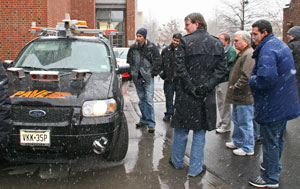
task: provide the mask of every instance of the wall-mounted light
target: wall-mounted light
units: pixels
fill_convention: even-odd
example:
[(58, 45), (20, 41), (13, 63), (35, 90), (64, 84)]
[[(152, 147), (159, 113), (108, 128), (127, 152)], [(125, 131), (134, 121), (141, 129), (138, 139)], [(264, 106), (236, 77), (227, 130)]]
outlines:
[(291, 21), (287, 21), (289, 22), (286, 22), (286, 26), (289, 28), (293, 27), (294, 25), (295, 24)]

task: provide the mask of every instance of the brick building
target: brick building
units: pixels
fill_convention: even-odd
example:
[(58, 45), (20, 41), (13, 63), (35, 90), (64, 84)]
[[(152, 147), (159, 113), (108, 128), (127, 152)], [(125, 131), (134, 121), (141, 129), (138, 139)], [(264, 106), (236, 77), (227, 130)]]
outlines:
[(295, 26), (300, 26), (300, 0), (291, 0), (290, 4), (285, 8), (284, 7), (283, 14), (283, 41), (287, 42), (287, 32), (290, 27)]
[(136, 27), (135, 27), (137, 0), (0, 0), (1, 15), (0, 16), (0, 59), (5, 60), (9, 59), (14, 60), (21, 49), (24, 45), (37, 36), (37, 34), (28, 33), (32, 22), (36, 22), (37, 27), (55, 27), (57, 22), (61, 22), (61, 20), (65, 18), (65, 13), (70, 13), (71, 19), (82, 20), (87, 20), (88, 28), (93, 29), (106, 29), (113, 28), (117, 30), (118, 35), (112, 36), (111, 40), (114, 46), (128, 46), (128, 41), (134, 40)]

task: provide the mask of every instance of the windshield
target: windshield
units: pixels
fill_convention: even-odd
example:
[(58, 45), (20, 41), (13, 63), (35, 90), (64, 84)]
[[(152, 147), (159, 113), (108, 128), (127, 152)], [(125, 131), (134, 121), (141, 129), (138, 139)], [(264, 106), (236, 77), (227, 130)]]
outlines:
[(50, 70), (69, 71), (73, 69), (87, 69), (93, 72), (108, 72), (111, 70), (110, 65), (110, 58), (109, 58), (106, 46), (102, 43), (91, 42), (74, 40), (66, 39), (57, 39), (59, 40), (36, 41), (30, 44), (23, 53), (17, 62), (15, 67), (22, 68), (26, 70)]
[(125, 59), (127, 59), (127, 55), (129, 48), (121, 48), (123, 49), (114, 48), (114, 51), (116, 58)]

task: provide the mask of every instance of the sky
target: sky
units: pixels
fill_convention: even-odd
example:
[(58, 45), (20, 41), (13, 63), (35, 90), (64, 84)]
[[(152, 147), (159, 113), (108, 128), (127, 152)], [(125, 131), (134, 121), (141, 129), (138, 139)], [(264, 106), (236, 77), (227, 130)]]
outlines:
[[(172, 19), (178, 19), (183, 21), (184, 17), (193, 12), (200, 12), (204, 16), (205, 20), (213, 19), (216, 7), (221, 5), (222, 0), (138, 0), (138, 10), (143, 12), (144, 17), (149, 18), (149, 17), (156, 18), (160, 25), (168, 23)], [(291, 1), (289, 0), (282, 0), (283, 2), (288, 3)]]
[(164, 24), (171, 20), (172, 19), (179, 19), (183, 20), (185, 16), (193, 12), (199, 12), (203, 15), (206, 20), (212, 17), (212, 16), (214, 12), (214, 8), (218, 5), (220, 0), (138, 0), (138, 10), (143, 12), (144, 17), (152, 17), (156, 18), (159, 22), (160, 24)]

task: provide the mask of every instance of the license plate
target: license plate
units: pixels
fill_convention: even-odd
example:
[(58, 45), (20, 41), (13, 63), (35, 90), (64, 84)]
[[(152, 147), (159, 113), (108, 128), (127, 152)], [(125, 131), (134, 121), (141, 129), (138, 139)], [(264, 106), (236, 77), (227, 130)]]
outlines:
[(50, 146), (50, 130), (25, 130), (21, 129), (20, 132), (20, 144), (24, 146)]

